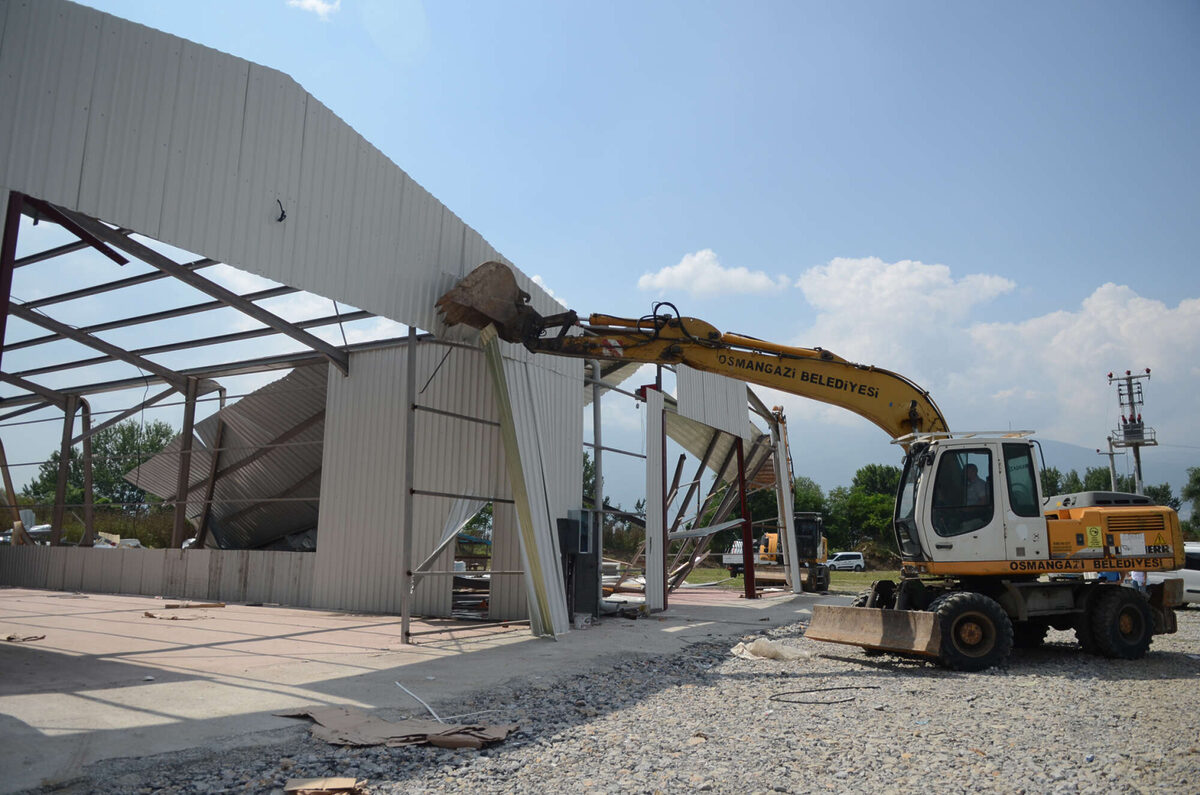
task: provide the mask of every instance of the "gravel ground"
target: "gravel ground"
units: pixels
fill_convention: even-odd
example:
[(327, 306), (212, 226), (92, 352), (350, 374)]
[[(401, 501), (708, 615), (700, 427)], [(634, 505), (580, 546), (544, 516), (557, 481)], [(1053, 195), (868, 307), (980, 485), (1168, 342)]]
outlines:
[[(1192, 792), (1200, 791), (1200, 609), (1179, 611), (1179, 633), (1156, 637), (1147, 657), (1139, 661), (1106, 660), (1080, 653), (1071, 633), (1051, 631), (1044, 649), (1016, 652), (1007, 667), (968, 675), (890, 656), (867, 658), (859, 649), (804, 640), (800, 624), (759, 633), (812, 653), (811, 658), (785, 662), (733, 658), (729, 642), (697, 644), (669, 658), (624, 657), (587, 676), (560, 681), (520, 681), (458, 703), (433, 705), (442, 716), (493, 710), (475, 720), (520, 723), (520, 730), (504, 742), (479, 751), (334, 747), (289, 729), (258, 747), (101, 762), (89, 768), (87, 777), (44, 792), (99, 793), (280, 793), (289, 777), (358, 776), (364, 793), (455, 792), (536, 792), (548, 784), (563, 792), (619, 793), (700, 791), (743, 792)], [(784, 699), (828, 702), (819, 704), (787, 703)]]

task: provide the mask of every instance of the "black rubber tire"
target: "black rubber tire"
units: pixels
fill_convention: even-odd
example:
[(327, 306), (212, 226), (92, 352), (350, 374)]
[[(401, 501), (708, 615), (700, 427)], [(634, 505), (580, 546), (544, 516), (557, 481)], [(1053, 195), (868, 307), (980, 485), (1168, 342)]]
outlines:
[(1041, 647), (1044, 643), (1049, 626), (1046, 622), (1039, 620), (1030, 620), (1025, 622), (1015, 623), (1013, 627), (1013, 642), (1014, 648), (1032, 649)]
[(1091, 625), (1096, 651), (1105, 657), (1130, 660), (1139, 659), (1145, 655), (1153, 639), (1154, 617), (1150, 605), (1140, 593), (1128, 587), (1112, 587), (1097, 595), (1090, 613)]
[(1092, 612), (1087, 612), (1079, 618), (1074, 627), (1076, 639), (1082, 651), (1089, 654), (1097, 654), (1098, 652), (1091, 622)]
[(962, 671), (979, 671), (997, 665), (1009, 657), (1013, 644), (1013, 626), (1008, 616), (996, 601), (979, 593), (967, 592), (952, 592), (936, 599), (930, 606), (939, 621), (942, 636), (939, 662), (946, 668)]
[(865, 570), (865, 566), (861, 564), (856, 564), (858, 565), (855, 565), (853, 570), (857, 572), (860, 572)]

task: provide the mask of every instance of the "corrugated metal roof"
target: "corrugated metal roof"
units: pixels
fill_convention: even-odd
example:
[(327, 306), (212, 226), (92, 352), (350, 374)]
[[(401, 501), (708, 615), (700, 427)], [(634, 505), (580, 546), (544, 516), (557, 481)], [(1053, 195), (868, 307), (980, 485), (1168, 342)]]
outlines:
[[(239, 467), (217, 478), (209, 527), (214, 540), (222, 548), (259, 548), (290, 534), (316, 528), (321, 477), (327, 366), (302, 367), (196, 424), (190, 467), (188, 517), (194, 521), (199, 518), (219, 422), (224, 423), (218, 471)], [(182, 437), (177, 436), (162, 453), (126, 475), (126, 479), (162, 499), (174, 498)], [(264, 449), (268, 444), (304, 423), (308, 426), (278, 446)], [(237, 465), (254, 457), (248, 464)]]
[[(189, 251), (423, 329), (444, 332), (434, 310), (434, 300), (469, 270), (489, 259), (505, 260), (473, 230), (288, 75), (98, 11), (61, 0), (0, 0), (0, 14), (5, 20), (0, 51), (0, 184)], [(517, 281), (543, 315), (561, 311), (561, 306), (522, 274)], [(279, 223), (279, 202), (288, 218)]]

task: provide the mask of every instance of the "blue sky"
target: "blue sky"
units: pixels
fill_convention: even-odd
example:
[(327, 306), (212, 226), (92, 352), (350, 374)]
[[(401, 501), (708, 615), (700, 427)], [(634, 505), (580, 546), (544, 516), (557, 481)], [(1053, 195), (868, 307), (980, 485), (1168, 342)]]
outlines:
[[(1200, 46), (1200, 5), (1193, 3), (754, 3), (286, 2), (87, 2), (87, 4), (289, 73), (521, 267), (577, 310), (641, 316), (657, 298), (728, 330), (793, 344), (826, 347), (848, 358), (903, 372), (930, 390), (956, 428), (1030, 427), (1086, 450), (1101, 445), (1116, 419), (1116, 396), (1103, 377), (1110, 370), (1153, 367), (1146, 406), (1165, 446), (1145, 454), (1148, 480), (1179, 486), (1183, 466), (1200, 464), (1200, 433), (1194, 416), (1200, 379)], [(846, 482), (858, 465), (897, 457), (873, 427), (844, 411), (779, 397), (789, 410), (798, 470), (828, 487)], [(613, 485), (631, 505), (639, 474)], [(624, 423), (635, 438), (638, 422), (626, 406)]]

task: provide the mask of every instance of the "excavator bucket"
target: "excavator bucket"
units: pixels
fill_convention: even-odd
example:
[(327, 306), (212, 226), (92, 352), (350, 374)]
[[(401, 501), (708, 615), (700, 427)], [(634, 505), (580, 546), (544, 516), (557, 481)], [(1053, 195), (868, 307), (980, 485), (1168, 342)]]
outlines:
[(808, 639), (859, 646), (865, 648), (907, 653), (935, 657), (940, 656), (941, 632), (934, 613), (922, 611), (816, 605), (805, 635)]
[(488, 261), (479, 266), (438, 299), (436, 305), (448, 325), (464, 324), (480, 330), (493, 324), (500, 338), (506, 341), (519, 343), (525, 341), (531, 328), (538, 323), (540, 317), (528, 304), (531, 295), (519, 288), (513, 273), (509, 267), (500, 262)]

